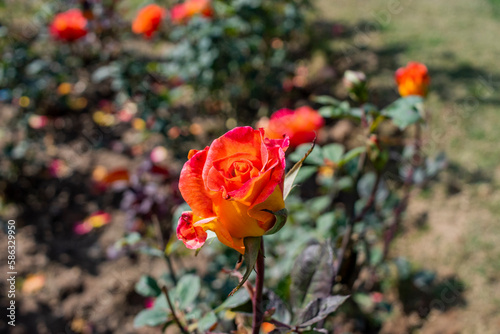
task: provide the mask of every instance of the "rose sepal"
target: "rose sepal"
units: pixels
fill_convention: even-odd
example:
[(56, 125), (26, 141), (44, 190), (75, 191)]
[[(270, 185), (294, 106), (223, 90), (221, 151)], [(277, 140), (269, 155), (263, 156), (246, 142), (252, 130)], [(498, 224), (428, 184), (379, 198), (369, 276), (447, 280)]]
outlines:
[(303, 163), (313, 150), (315, 146), (316, 138), (315, 138), (311, 146), (311, 147), (306, 153), (303, 158), (296, 163), (289, 171), (285, 176), (283, 192), (283, 199), (286, 199), (294, 185), (294, 182)]
[(237, 291), (241, 288), (248, 279), (254, 268), (261, 248), (262, 237), (247, 237), (243, 239), (245, 248), (245, 252), (243, 256), (246, 264), (246, 271), (238, 285), (232, 290), (229, 296), (231, 296)]
[(266, 209), (262, 210), (268, 212), (276, 216), (276, 221), (272, 227), (268, 230), (266, 231), (264, 235), (271, 235), (277, 233), (285, 224), (287, 220), (288, 212), (286, 208), (284, 208), (280, 210), (275, 212)]

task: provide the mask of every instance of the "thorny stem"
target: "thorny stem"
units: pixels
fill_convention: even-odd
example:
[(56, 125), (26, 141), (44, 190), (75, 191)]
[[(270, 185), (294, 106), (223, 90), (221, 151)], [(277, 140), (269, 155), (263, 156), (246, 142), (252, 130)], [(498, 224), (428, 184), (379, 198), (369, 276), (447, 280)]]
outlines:
[(264, 243), (262, 237), (261, 239), (260, 250), (257, 259), (255, 268), (256, 272), (255, 292), (252, 299), (253, 307), (253, 315), (252, 330), (252, 334), (259, 334), (261, 325), (263, 321), (263, 316), (264, 314), (262, 302), (262, 297), (264, 278), (264, 272), (265, 268), (264, 261)]
[(168, 287), (164, 286), (162, 287), (162, 291), (165, 295), (171, 312), (173, 316), (175, 322), (183, 334), (189, 334), (185, 327), (182, 324), (180, 320), (177, 316), (173, 305), (170, 299), (167, 288)]

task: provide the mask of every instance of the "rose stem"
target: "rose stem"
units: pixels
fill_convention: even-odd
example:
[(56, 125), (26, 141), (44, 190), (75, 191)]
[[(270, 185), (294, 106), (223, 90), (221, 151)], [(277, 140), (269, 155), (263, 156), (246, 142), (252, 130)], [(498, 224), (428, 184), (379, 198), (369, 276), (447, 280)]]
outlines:
[(263, 320), (262, 294), (263, 290), (265, 264), (264, 266), (264, 247), (263, 238), (261, 238), (260, 249), (257, 259), (255, 268), (256, 272), (255, 292), (252, 299), (253, 305), (253, 315), (252, 334), (259, 334), (261, 325)]
[(404, 190), (404, 195), (398, 206), (394, 209), (394, 218), (392, 223), (388, 229), (385, 233), (385, 236), (383, 252), (383, 261), (388, 257), (389, 249), (391, 243), (396, 234), (400, 224), (401, 216), (407, 207), (410, 199), (411, 186), (413, 182), (413, 178), (416, 167), (420, 166), (421, 162), (421, 129), (420, 124), (416, 123), (415, 126), (415, 151), (411, 161), (410, 162), (410, 169), (407, 175), (403, 186)]
[(175, 322), (183, 334), (189, 334), (188, 332), (182, 324), (177, 316), (173, 305), (170, 299), (166, 285), (162, 287), (162, 292), (163, 292), (166, 298), (171, 312), (173, 316)]

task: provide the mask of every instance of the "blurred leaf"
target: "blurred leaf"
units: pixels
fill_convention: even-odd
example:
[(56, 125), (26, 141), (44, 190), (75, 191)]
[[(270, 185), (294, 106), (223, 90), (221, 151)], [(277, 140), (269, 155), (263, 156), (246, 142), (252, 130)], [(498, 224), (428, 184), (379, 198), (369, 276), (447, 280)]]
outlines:
[(302, 253), (298, 256), (291, 273), (291, 285), (290, 292), (292, 305), (297, 308), (301, 308), (301, 306), (317, 298), (321, 298), (329, 295), (332, 286), (333, 272), (333, 250), (329, 242), (321, 244), (315, 242), (306, 247)]
[(395, 125), (399, 127), (402, 131), (403, 130), (410, 125), (415, 123), (421, 120), (420, 110), (423, 102), (423, 98), (419, 96), (409, 96), (400, 98), (382, 110), (381, 114), (390, 118), (391, 118)]
[(286, 208), (283, 209), (273, 213), (272, 211), (266, 209), (262, 210), (272, 214), (276, 216), (276, 220), (274, 224), (270, 229), (266, 231), (265, 235), (270, 235), (274, 234), (280, 230), (285, 224), (287, 220), (288, 214), (288, 212)]
[(366, 151), (366, 147), (362, 146), (363, 147), (359, 147), (352, 149), (345, 154), (342, 159), (339, 163), (339, 166), (341, 166), (345, 164), (361, 154)]
[(134, 319), (134, 328), (138, 328), (146, 326), (154, 327), (160, 325), (168, 321), (168, 315), (165, 310), (159, 309), (147, 309), (140, 311)]
[(139, 249), (140, 253), (152, 256), (161, 257), (165, 256), (164, 255), (164, 252), (159, 249), (147, 246), (146, 247), (142, 247)]
[(115, 77), (119, 75), (120, 71), (119, 67), (114, 64), (109, 65), (100, 67), (95, 71), (92, 73), (92, 77), (91, 78), (94, 83), (98, 83), (108, 78), (110, 78)]
[(136, 284), (135, 287), (135, 291), (139, 294), (146, 297), (156, 297), (160, 295), (161, 294), (161, 290), (157, 283), (155, 279), (150, 276), (144, 274)]
[(355, 302), (361, 307), (366, 310), (373, 308), (374, 304), (373, 300), (372, 300), (371, 296), (365, 293), (355, 293), (352, 297)]
[(394, 260), (394, 262), (398, 270), (399, 278), (402, 280), (408, 279), (411, 273), (411, 266), (409, 261), (404, 258), (400, 257), (399, 257)]
[(332, 230), (335, 225), (335, 212), (327, 212), (319, 217), (316, 222), (318, 233), (324, 236), (330, 236), (330, 234)]
[(345, 302), (345, 300), (350, 296), (330, 296), (323, 298), (318, 298), (312, 301), (308, 304), (303, 312), (300, 317), (299, 326), (304, 327), (310, 326), (326, 318), (330, 314), (337, 310), (340, 305)]
[(262, 240), (262, 237), (246, 237), (244, 239), (245, 251), (244, 258), (246, 265), (246, 270), (241, 281), (239, 283), (232, 291), (229, 295), (233, 295), (236, 291), (240, 289), (247, 280), (254, 268), (259, 253)]
[(212, 311), (211, 311), (201, 318), (198, 322), (198, 330), (203, 333), (204, 333), (210, 329), (217, 321), (218, 320), (214, 312)]
[(426, 168), (426, 174), (427, 178), (431, 178), (435, 176), (442, 170), (446, 167), (448, 162), (446, 156), (444, 152), (440, 152), (436, 157), (432, 158), (428, 158), (427, 157), (425, 166)]
[(324, 95), (321, 96), (316, 96), (312, 98), (313, 101), (320, 104), (329, 105), (338, 105), (342, 102), (330, 96)]
[(185, 309), (193, 303), (199, 294), (201, 285), (200, 278), (195, 275), (189, 274), (181, 277), (181, 278), (177, 284), (175, 290), (176, 298), (179, 302), (179, 309)]
[[(286, 199), (292, 188), (296, 177), (303, 163), (313, 151), (315, 145), (314, 141), (313, 143), (310, 147), (305, 153), (300, 155), (301, 157), (298, 161), (290, 170), (286, 175), (285, 178), (284, 185), (283, 198)], [(294, 154), (298, 152), (298, 148), (294, 153)], [(305, 147), (309, 147), (309, 144), (304, 144), (308, 146)], [(300, 146), (304, 147), (304, 145)]]
[(317, 172), (318, 168), (319, 167), (313, 166), (302, 166), (299, 171), (294, 181), (295, 184), (299, 184), (304, 182)]
[(330, 195), (323, 195), (325, 196), (320, 196), (312, 198), (313, 199), (306, 201), (306, 205), (312, 212), (319, 213), (323, 212), (330, 205), (332, 200)]
[(250, 300), (250, 297), (246, 289), (242, 289), (244, 290), (239, 290), (234, 293), (234, 294), (230, 296), (220, 305), (214, 310), (215, 314), (225, 309), (231, 309), (246, 303)]
[[(315, 165), (319, 165), (320, 166), (324, 164), (323, 156), (321, 147), (307, 143), (298, 146), (293, 153), (289, 155), (289, 159), (294, 162), (300, 162), (300, 161)], [(311, 151), (312, 147), (314, 149)], [(306, 157), (306, 159), (303, 158)]]
[(340, 144), (332, 143), (333, 144), (329, 144), (322, 147), (323, 156), (324, 158), (336, 163), (340, 162), (342, 158), (344, 151), (344, 146)]
[(274, 309), (273, 318), (279, 321), (287, 324), (291, 322), (292, 318), (291, 315), (284, 302), (278, 295), (271, 290), (267, 290), (264, 294), (263, 299), (264, 309), (267, 310)]

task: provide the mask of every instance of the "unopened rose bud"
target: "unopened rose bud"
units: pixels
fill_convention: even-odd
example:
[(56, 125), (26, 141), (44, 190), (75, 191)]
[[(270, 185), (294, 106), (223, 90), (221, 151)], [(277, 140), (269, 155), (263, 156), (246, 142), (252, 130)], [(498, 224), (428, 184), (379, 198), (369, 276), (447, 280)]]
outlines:
[(366, 85), (366, 75), (362, 72), (348, 70), (344, 72), (343, 82), (344, 86), (345, 86), (349, 93), (350, 97), (354, 100), (362, 103), (366, 101), (368, 97), (368, 93)]

